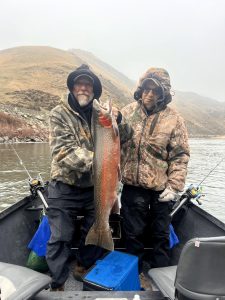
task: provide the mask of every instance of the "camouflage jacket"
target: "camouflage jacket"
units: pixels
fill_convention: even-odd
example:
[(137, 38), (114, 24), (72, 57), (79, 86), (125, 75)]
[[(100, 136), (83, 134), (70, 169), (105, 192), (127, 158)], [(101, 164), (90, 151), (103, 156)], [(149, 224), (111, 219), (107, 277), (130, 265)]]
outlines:
[[(93, 186), (92, 173), (92, 165), (94, 144), (93, 143), (93, 132), (91, 132), (87, 123), (80, 115), (69, 106), (68, 101), (68, 97), (65, 97), (60, 105), (56, 106), (50, 113), (50, 127), (49, 125), (50, 133), (49, 140), (52, 158), (51, 169), (51, 179), (62, 181), (62, 182), (79, 187), (88, 187)], [(131, 135), (133, 132), (123, 117), (121, 124), (119, 124), (119, 128), (121, 143), (122, 145)]]
[(123, 145), (122, 150), (122, 179), (124, 184), (139, 186), (159, 191), (163, 190), (165, 187), (170, 186), (176, 191), (183, 191), (187, 170), (187, 164), (189, 160), (189, 151), (187, 131), (182, 117), (173, 109), (168, 106), (162, 110), (149, 116), (145, 112), (141, 100), (130, 104), (122, 109), (122, 113), (128, 120), (130, 124), (135, 130), (132, 138)]

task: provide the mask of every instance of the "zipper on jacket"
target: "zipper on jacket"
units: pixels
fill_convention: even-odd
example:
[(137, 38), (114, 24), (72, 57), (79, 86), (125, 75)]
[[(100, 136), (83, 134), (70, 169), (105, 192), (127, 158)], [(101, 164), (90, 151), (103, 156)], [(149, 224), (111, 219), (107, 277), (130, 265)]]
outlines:
[(146, 124), (148, 117), (146, 117), (146, 119), (144, 121), (143, 128), (142, 126), (141, 136), (139, 141), (138, 150), (138, 160), (137, 167), (137, 171), (136, 180), (138, 184), (139, 182), (139, 165), (141, 156), (140, 151), (141, 142), (142, 140), (143, 134)]

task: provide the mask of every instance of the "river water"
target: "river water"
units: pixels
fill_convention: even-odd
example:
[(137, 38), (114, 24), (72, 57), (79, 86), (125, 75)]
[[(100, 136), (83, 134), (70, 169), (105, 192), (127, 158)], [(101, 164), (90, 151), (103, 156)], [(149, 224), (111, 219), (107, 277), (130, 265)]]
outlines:
[[(188, 174), (186, 182), (186, 187), (190, 184), (199, 184), (208, 173), (218, 164), (217, 168), (210, 174), (202, 184), (203, 192), (205, 196), (202, 200), (202, 205), (201, 207), (225, 223), (225, 159), (222, 160), (225, 155), (225, 139), (190, 139), (191, 157), (188, 169)], [(0, 211), (4, 209), (29, 194), (28, 177), (27, 173), (24, 170), (12, 147), (8, 144), (0, 144)], [(36, 177), (40, 172), (43, 180), (49, 180), (50, 168), (50, 163), (51, 159), (50, 155), (49, 146), (47, 143), (27, 143), (25, 144), (15, 144), (13, 145), (32, 177)]]

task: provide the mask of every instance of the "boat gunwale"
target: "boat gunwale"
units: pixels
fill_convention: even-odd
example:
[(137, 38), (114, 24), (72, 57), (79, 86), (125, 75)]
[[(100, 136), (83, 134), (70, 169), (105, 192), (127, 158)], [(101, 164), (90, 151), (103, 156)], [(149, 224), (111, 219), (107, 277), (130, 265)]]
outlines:
[(194, 211), (198, 214), (202, 216), (215, 225), (224, 231), (224, 235), (225, 233), (225, 223), (222, 221), (218, 219), (214, 216), (205, 210), (194, 203), (192, 202), (189, 203), (190, 206), (193, 210)]
[(39, 300), (56, 299), (68, 299), (84, 300), (86, 299), (93, 300), (97, 298), (102, 299), (106, 299), (110, 297), (109, 299), (123, 299), (132, 300), (135, 294), (137, 294), (144, 300), (162, 300), (167, 299), (162, 293), (162, 292), (158, 290), (156, 291), (64, 291), (54, 292), (46, 291), (42, 291), (33, 298)]
[(26, 205), (30, 202), (31, 203), (34, 199), (31, 195), (30, 196), (26, 196), (26, 197), (20, 200), (1, 211), (0, 212), (0, 221), (4, 219), (6, 217), (20, 208)]
[[(190, 202), (186, 205), (188, 206), (195, 211), (195, 212), (204, 217), (215, 225), (221, 229), (225, 232), (225, 223), (217, 218), (218, 217), (214, 216), (205, 210), (194, 203), (192, 202)], [(14, 212), (18, 209), (28, 204), (29, 203), (31, 203), (37, 199), (34, 196), (30, 195), (29, 195), (13, 204), (1, 211), (0, 212), (0, 221), (2, 220), (10, 214)], [(82, 217), (81, 215), (80, 218)]]

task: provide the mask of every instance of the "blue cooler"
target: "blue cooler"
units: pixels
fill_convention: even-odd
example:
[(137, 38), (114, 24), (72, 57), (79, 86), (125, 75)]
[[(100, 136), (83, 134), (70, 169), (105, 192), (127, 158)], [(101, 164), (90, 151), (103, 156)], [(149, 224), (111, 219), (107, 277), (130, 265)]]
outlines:
[(95, 266), (85, 275), (84, 279), (83, 290), (88, 291), (98, 290), (107, 291), (113, 290), (114, 291), (134, 291), (141, 290), (138, 269), (138, 257), (128, 254), (116, 251), (112, 251), (101, 260), (97, 261)]

